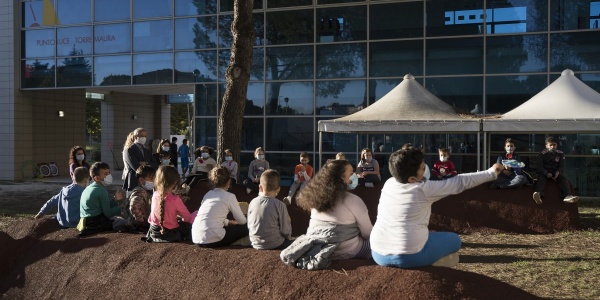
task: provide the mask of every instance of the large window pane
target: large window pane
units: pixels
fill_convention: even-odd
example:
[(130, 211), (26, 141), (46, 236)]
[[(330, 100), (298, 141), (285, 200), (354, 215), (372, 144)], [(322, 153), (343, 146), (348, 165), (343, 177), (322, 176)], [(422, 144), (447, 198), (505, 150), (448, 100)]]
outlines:
[(150, 84), (173, 83), (173, 57), (171, 53), (160, 53), (158, 54), (144, 54), (134, 55), (133, 62), (134, 73), (133, 84)]
[(366, 81), (362, 80), (344, 81), (321, 81), (317, 82), (316, 95), (317, 93), (316, 103), (317, 115), (340, 115), (340, 116), (352, 114), (366, 107)]
[(98, 86), (109, 85), (131, 85), (132, 66), (131, 55), (125, 55), (123, 56), (97, 56), (94, 60), (94, 85)]
[(189, 16), (211, 14), (216, 14), (216, 6), (217, 0), (207, 1), (183, 0), (175, 0), (175, 16)]
[(23, 22), (21, 26), (27, 28), (32, 27), (37, 27), (42, 26), (43, 22), (43, 1), (37, 0), (39, 1), (33, 1), (23, 2), (21, 7), (22, 19)]
[(91, 0), (57, 0), (57, 16), (59, 20), (62, 25), (66, 24), (87, 23), (91, 22)]
[[(220, 11), (223, 12), (233, 12), (234, 6), (234, 1), (236, 0), (221, 0), (219, 1), (220, 5)], [(263, 1), (254, 1), (253, 5), (253, 9), (262, 9), (262, 7)]]
[[(219, 25), (219, 47), (224, 48), (230, 48), (233, 42), (233, 38), (231, 29), (231, 25), (233, 20), (233, 15), (220, 15), (218, 23)], [(253, 21), (255, 33), (255, 46), (264, 45), (264, 13), (253, 13)]]
[(161, 17), (165, 17), (172, 16), (172, 0), (133, 0), (133, 15), (135, 19), (144, 18)]
[(364, 2), (367, 0), (315, 0), (317, 1), (319, 5), (328, 4), (343, 3), (360, 2)]
[(580, 0), (551, 0), (551, 19), (550, 30), (565, 30), (588, 29), (598, 29), (600, 20), (600, 1)]
[(264, 114), (265, 92), (265, 83), (249, 83), (248, 85), (246, 101), (245, 112), (244, 112), (246, 116), (257, 115), (261, 116)]
[(194, 149), (202, 146), (208, 146), (216, 149), (217, 143), (217, 118), (196, 118), (195, 121), (194, 132), (195, 130), (195, 142)]
[(427, 78), (426, 81), (425, 88), (433, 94), (459, 111), (467, 113), (479, 114), (483, 113), (483, 78), (478, 76), (476, 77), (459, 77), (437, 78)]
[(173, 50), (173, 35), (172, 20), (162, 20), (160, 21), (138, 22), (133, 23), (133, 48), (134, 52), (145, 51), (154, 51)]
[(317, 60), (316, 65), (317, 75), (317, 79), (340, 78), (350, 78), (365, 77), (366, 75), (365, 69), (366, 57), (366, 43), (357, 44), (353, 43), (351, 44), (340, 44), (318, 45), (317, 48)]
[(267, 8), (274, 8), (289, 7), (302, 6), (311, 5), (313, 4), (313, 0), (267, 0)]
[(92, 55), (92, 33), (91, 26), (87, 26), (83, 27), (79, 27), (59, 28), (57, 31), (57, 56), (65, 56), (88, 55)]
[(595, 91), (600, 93), (600, 74), (579, 74), (578, 77), (587, 85), (595, 90)]
[(546, 31), (547, 27), (547, 1), (529, 0), (515, 0), (503, 1), (487, 0), (486, 23), (486, 32), (489, 34), (498, 34), (524, 32)]
[(55, 30), (53, 29), (47, 29), (45, 30), (31, 30), (22, 32), (22, 48), (23, 58), (42, 57), (55, 57), (55, 45), (56, 47)]
[(317, 31), (317, 42), (328, 42), (349, 41), (366, 40), (367, 36), (367, 6), (363, 5), (364, 6), (353, 6), (334, 8), (317, 9), (317, 23), (316, 27)]
[[(356, 134), (350, 133), (342, 133), (322, 132), (322, 152), (343, 152), (347, 155), (350, 153), (355, 153), (357, 148), (357, 143)], [(319, 137), (318, 132), (315, 136), (316, 151), (318, 151), (318, 147)], [(326, 119), (318, 119), (317, 122), (320, 120), (328, 120)], [(329, 158), (325, 158), (323, 162), (324, 162)]]
[(314, 21), (313, 10), (295, 10), (293, 11), (281, 11), (266, 13), (266, 19), (267, 45), (295, 44), (304, 43), (313, 43), (313, 27)]
[(22, 77), (21, 84), (22, 88), (30, 88), (55, 87), (55, 62), (52, 58), (47, 60), (26, 60), (22, 62)]
[[(263, 136), (264, 130), (264, 118), (244, 118), (242, 128), (242, 137), (241, 150), (245, 150), (252, 151), (259, 147), (264, 147), (264, 140)], [(245, 165), (248, 166), (249, 162)]]
[(600, 71), (600, 57), (597, 50), (600, 49), (600, 37), (598, 32), (594, 31), (591, 32), (565, 33), (551, 34), (550, 39), (550, 50), (551, 48), (550, 59), (551, 71), (559, 72), (567, 68), (576, 71)]
[(374, 42), (370, 43), (370, 76), (375, 77), (382, 77), (403, 76), (409, 73), (418, 76), (423, 75), (423, 41), (401, 41), (399, 42)]
[(312, 115), (314, 110), (314, 91), (312, 82), (288, 82), (286, 83), (278, 82), (267, 83), (267, 115)]
[(457, 39), (442, 39), (428, 40), (426, 44), (426, 75), (443, 75), (466, 74), (479, 74), (483, 73), (483, 38), (459, 38)]
[(211, 51), (180, 52), (175, 53), (175, 83), (196, 82), (212, 82), (216, 81), (216, 61), (217, 53), (216, 49)]
[(313, 151), (313, 147), (314, 125), (313, 118), (267, 118), (266, 122), (266, 136), (269, 137), (266, 142), (266, 149), (269, 151)]
[[(263, 80), (264, 76), (264, 48), (253, 48), (253, 60), (251, 69), (250, 80)], [(231, 50), (225, 50), (219, 51), (219, 77), (220, 81), (225, 81), (226, 72), (230, 62)]]
[(181, 19), (175, 19), (175, 49), (196, 49), (217, 48), (217, 35), (216, 28), (217, 16), (212, 16), (210, 17), (187, 18)]
[(118, 20), (130, 20), (130, 1), (116, 0), (106, 0), (98, 1), (100, 0), (95, 0), (94, 3), (95, 8), (94, 13), (95, 14), (94, 19), (96, 22)]
[(462, 1), (450, 0), (427, 0), (426, 5), (427, 25), (426, 32), (427, 36), (444, 36), (467, 35), (478, 35), (483, 33), (483, 22), (485, 13), (483, 12), (484, 0), (466, 0)]
[(369, 9), (370, 19), (370, 40), (386, 39), (405, 38), (423, 37), (423, 4), (419, 1), (414, 2), (385, 4), (381, 5), (371, 5)]
[(217, 116), (217, 107), (218, 103), (217, 90), (217, 85), (211, 84), (195, 84), (195, 96), (196, 116)]
[(99, 25), (94, 26), (94, 53), (97, 54), (120, 53), (126, 53), (131, 52), (131, 27), (130, 23), (125, 23), (121, 24)]
[(92, 86), (92, 74), (91, 57), (69, 57), (57, 61), (57, 86), (59, 87)]
[(314, 63), (314, 53), (313, 46), (295, 46), (293, 47), (270, 47), (266, 48), (267, 52), (266, 59), (266, 78), (269, 80), (283, 80), (306, 79), (314, 79)]
[[(486, 78), (486, 113), (491, 114), (503, 114), (517, 107), (533, 97), (547, 86), (547, 76), (543, 75), (531, 75), (529, 76), (490, 76)], [(532, 116), (535, 117), (535, 112), (532, 112)]]
[(508, 73), (531, 72), (545, 72), (547, 69), (547, 40), (546, 35), (521, 35), (517, 36), (499, 36), (487, 38), (487, 51), (486, 55), (487, 61), (486, 67), (488, 73)]

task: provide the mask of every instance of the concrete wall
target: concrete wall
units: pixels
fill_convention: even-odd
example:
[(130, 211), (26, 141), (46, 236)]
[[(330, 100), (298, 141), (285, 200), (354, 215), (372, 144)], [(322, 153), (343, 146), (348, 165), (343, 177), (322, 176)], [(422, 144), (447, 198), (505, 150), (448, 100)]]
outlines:
[(15, 75), (15, 69), (19, 64), (15, 65), (15, 58), (18, 58), (17, 41), (19, 40), (15, 38), (15, 21), (14, 17), (16, 10), (14, 5), (19, 3), (15, 1), (0, 1), (0, 138), (7, 147), (0, 153), (0, 180), (14, 180), (14, 174), (18, 164), (15, 157), (16, 149), (11, 145), (15, 145), (15, 137), (14, 133), (15, 127), (15, 117), (14, 112), (15, 102), (14, 95), (18, 81)]

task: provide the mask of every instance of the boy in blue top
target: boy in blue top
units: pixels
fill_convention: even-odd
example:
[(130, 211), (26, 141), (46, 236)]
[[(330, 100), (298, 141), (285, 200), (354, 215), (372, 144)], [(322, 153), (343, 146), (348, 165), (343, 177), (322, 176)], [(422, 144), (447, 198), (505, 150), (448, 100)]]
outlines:
[(73, 183), (62, 188), (61, 192), (49, 199), (40, 210), (34, 219), (39, 219), (52, 208), (57, 207), (57, 212), (55, 218), (61, 227), (66, 228), (72, 228), (76, 227), (80, 219), (80, 201), (82, 193), (89, 182), (89, 173), (87, 168), (83, 167), (76, 167), (73, 173)]
[(106, 187), (112, 184), (112, 176), (110, 173), (110, 168), (108, 164), (101, 162), (95, 162), (90, 169), (90, 175), (93, 181), (83, 192), (81, 196), (80, 209), (80, 221), (77, 228), (80, 232), (79, 236), (83, 236), (104, 231), (109, 231), (113, 229), (113, 221), (111, 218), (121, 213), (121, 208), (117, 202), (124, 199), (125, 194), (123, 190), (116, 193), (114, 200), (112, 200)]

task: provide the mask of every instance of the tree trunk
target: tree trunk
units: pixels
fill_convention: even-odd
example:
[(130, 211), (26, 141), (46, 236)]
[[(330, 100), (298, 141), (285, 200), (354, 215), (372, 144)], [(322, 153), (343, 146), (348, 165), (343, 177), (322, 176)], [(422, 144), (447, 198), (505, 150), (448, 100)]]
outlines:
[(255, 37), (252, 14), (253, 5), (253, 1), (245, 0), (235, 0), (234, 5), (234, 18), (231, 28), (233, 35), (233, 42), (231, 52), (230, 64), (226, 72), (226, 83), (227, 85), (223, 100), (218, 122), (218, 130), (217, 161), (222, 161), (224, 157), (224, 149), (232, 149), (235, 161), (240, 162), (241, 138), (244, 112), (247, 99), (247, 91), (253, 57), (253, 48)]

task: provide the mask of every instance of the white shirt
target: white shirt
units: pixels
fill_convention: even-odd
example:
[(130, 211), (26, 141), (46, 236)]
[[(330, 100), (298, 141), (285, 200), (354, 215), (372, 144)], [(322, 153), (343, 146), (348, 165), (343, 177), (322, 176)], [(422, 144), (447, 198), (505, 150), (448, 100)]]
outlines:
[(360, 239), (368, 240), (373, 226), (368, 215), (368, 210), (361, 198), (356, 195), (351, 193), (347, 193), (345, 199), (342, 201), (337, 202), (333, 209), (323, 212), (319, 212), (315, 209), (311, 209), (311, 219), (336, 223), (337, 224), (352, 224), (356, 223), (360, 231), (360, 235), (341, 243), (332, 255), (330, 259), (345, 259), (354, 257), (361, 249), (363, 243)]
[(207, 244), (221, 241), (225, 235), (225, 231), (224, 227), (228, 224), (227, 216), (230, 211), (233, 215), (234, 219), (240, 224), (246, 224), (246, 218), (243, 213), (234, 194), (219, 188), (216, 188), (206, 193), (202, 201), (196, 217), (192, 225), (192, 241), (196, 244)]
[(444, 181), (428, 181), (417, 183), (400, 183), (393, 177), (387, 180), (382, 189), (378, 207), (378, 215), (370, 239), (371, 249), (381, 255), (415, 254), (421, 251), (427, 241), (429, 232), (428, 227), (431, 211), (431, 205), (436, 201), (449, 195), (456, 194), (489, 181), (496, 179), (497, 175), (493, 168), (486, 171), (462, 174)]

